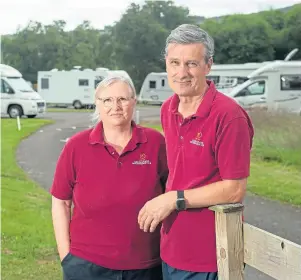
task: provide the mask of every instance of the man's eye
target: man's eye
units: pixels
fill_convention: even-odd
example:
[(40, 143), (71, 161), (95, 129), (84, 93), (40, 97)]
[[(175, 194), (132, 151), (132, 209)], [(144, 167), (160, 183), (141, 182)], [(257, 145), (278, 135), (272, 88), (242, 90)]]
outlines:
[(189, 62), (188, 65), (190, 67), (196, 67), (197, 65), (197, 63), (195, 62)]
[(178, 62), (176, 61), (171, 61), (170, 63), (173, 65), (178, 65)]

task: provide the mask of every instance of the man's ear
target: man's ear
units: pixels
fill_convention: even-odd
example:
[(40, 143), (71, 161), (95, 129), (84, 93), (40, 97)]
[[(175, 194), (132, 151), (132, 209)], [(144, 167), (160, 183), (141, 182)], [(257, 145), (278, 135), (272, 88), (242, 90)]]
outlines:
[(208, 75), (211, 70), (211, 68), (213, 64), (213, 58), (211, 58), (213, 57), (209, 58), (207, 65), (207, 71), (206, 71), (207, 73)]

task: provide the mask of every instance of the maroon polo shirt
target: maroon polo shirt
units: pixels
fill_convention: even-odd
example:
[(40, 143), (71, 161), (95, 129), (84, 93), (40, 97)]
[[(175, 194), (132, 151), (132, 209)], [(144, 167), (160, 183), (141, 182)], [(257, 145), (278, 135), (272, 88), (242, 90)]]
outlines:
[[(161, 118), (162, 126), (165, 134), (169, 172), (166, 191), (177, 190), (186, 190), (204, 186), (208, 184), (226, 179), (238, 179), (248, 177), (250, 166), (250, 153), (253, 135), (253, 127), (247, 114), (236, 102), (216, 90), (214, 84), (208, 81), (209, 88), (206, 93), (203, 100), (195, 114), (184, 120), (178, 112), (179, 97), (175, 94), (162, 105)], [(213, 272), (217, 271), (215, 232), (215, 220), (214, 213), (207, 208), (198, 208), (179, 212), (175, 211), (164, 221), (161, 233), (161, 258), (169, 265), (178, 269), (199, 272)]]
[(137, 126), (132, 122), (133, 132), (132, 138), (121, 155), (116, 152), (113, 147), (104, 142), (101, 122), (95, 128), (83, 131), (70, 138), (66, 144), (58, 160), (51, 192), (54, 197), (63, 200), (72, 200), (74, 204), (74, 209), (70, 225), (71, 253), (98, 265), (111, 269), (125, 270), (130, 269), (143, 269), (155, 266), (160, 263), (160, 229), (153, 233), (146, 233), (141, 230), (137, 221), (138, 213), (147, 201), (161, 194), (164, 188), (168, 173), (166, 161), (165, 142), (164, 137), (158, 132), (152, 129)]

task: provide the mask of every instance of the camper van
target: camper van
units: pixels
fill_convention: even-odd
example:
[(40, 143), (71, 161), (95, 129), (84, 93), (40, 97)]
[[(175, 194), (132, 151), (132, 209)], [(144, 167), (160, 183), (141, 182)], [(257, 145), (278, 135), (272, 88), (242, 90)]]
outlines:
[(54, 69), (50, 71), (38, 71), (38, 93), (45, 99), (47, 104), (51, 104), (66, 107), (72, 105), (75, 109), (80, 109), (84, 107), (89, 107), (93, 106), (94, 102), (95, 89), (100, 81), (101, 81), (106, 77), (112, 74), (126, 77), (130, 79), (130, 77), (126, 71), (122, 70), (109, 70), (108, 68), (84, 69), (82, 71), (80, 66), (76, 66), (69, 71)]
[(20, 117), (24, 115), (29, 118), (33, 118), (46, 112), (46, 104), (45, 102), (38, 93), (34, 91), (32, 87), (22, 78), (22, 74), (14, 68), (8, 65), (0, 64), (1, 90), (1, 115), (8, 115), (12, 118)]
[[(217, 89), (225, 94), (228, 94), (234, 88), (238, 85), (243, 83), (248, 79), (247, 76), (257, 69), (268, 62), (263, 62), (261, 63), (230, 64), (221, 65), (219, 64), (214, 64), (211, 69), (210, 74), (206, 77), (215, 83)], [(147, 75), (143, 83), (140, 93), (139, 98), (139, 102), (145, 103), (157, 104), (155, 103), (161, 104), (169, 97), (173, 94), (173, 90), (169, 87), (167, 79), (167, 73), (165, 72), (158, 73), (152, 72)]]
[(274, 61), (256, 70), (248, 76), (248, 80), (231, 91), (229, 95), (231, 97), (235, 100), (243, 107), (247, 109), (254, 107), (264, 107), (270, 110), (282, 110), (301, 114), (301, 61)]
[(221, 92), (225, 94), (229, 93), (237, 86), (248, 80), (248, 76), (254, 71), (267, 64), (271, 62), (260, 62), (256, 63), (232, 64), (213, 64), (210, 71), (209, 75), (207, 77), (208, 79), (213, 81), (217, 89)]

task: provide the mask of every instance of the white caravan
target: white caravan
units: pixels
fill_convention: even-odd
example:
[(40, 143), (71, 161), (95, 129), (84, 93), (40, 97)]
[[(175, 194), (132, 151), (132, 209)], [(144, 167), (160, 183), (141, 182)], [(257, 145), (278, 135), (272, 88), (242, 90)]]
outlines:
[(56, 69), (49, 71), (38, 71), (38, 91), (41, 96), (45, 99), (47, 104), (53, 104), (61, 106), (66, 106), (73, 105), (77, 110), (85, 106), (91, 106), (94, 102), (94, 92), (97, 85), (107, 74), (108, 68), (97, 68), (96, 70), (88, 69), (80, 70), (80, 67), (76, 67), (69, 71), (64, 71), (66, 70), (59, 71)]
[(232, 91), (229, 96), (233, 98), (243, 107), (247, 109), (258, 106), (260, 107), (264, 107), (270, 110), (274, 110), (275, 109), (288, 111), (301, 114), (301, 61), (274, 61), (256, 70), (248, 76), (248, 80), (234, 89)]
[(72, 105), (77, 109), (93, 106), (94, 100), (95, 89), (99, 82), (109, 75), (115, 74), (126, 77), (130, 79), (130, 77), (126, 71), (120, 70), (110, 70), (107, 68), (96, 68), (96, 70), (88, 69), (80, 70), (81, 66), (75, 66), (73, 70), (67, 71), (64, 70), (60, 71), (54, 69), (50, 71), (38, 71), (38, 91), (42, 97), (46, 100), (47, 104), (53, 104), (61, 106), (67, 106)]
[[(255, 62), (239, 64), (213, 64), (210, 72), (207, 76), (208, 79), (213, 81), (217, 89), (221, 92), (228, 95), (238, 86), (242, 84), (248, 80), (250, 75), (258, 69), (277, 61), (266, 61), (264, 62)], [(161, 104), (173, 94), (173, 90), (169, 87), (167, 79), (167, 72), (156, 73), (152, 72), (147, 75), (145, 79), (141, 88), (139, 98), (139, 102), (146, 103), (156, 103)], [(289, 53), (282, 62), (286, 62), (290, 60), (298, 51), (297, 47)]]
[(38, 115), (45, 113), (46, 109), (46, 104), (45, 102), (38, 93), (34, 91), (32, 87), (22, 78), (22, 74), (14, 68), (8, 65), (0, 64), (1, 92), (1, 115), (8, 115), (12, 118), (20, 117), (24, 115), (30, 118), (34, 118)]
[[(218, 65), (220, 64), (213, 65), (209, 75), (206, 77), (214, 82), (218, 90), (224, 93), (224, 94), (228, 94), (233, 88), (247, 80), (247, 76), (255, 70), (259, 68), (268, 62), (264, 62), (260, 63), (233, 64)], [(165, 72), (158, 73), (152, 72), (147, 75), (140, 90), (139, 101), (143, 103), (161, 104), (169, 97), (173, 94), (173, 90), (169, 87), (167, 79), (167, 73)]]
[(154, 72), (150, 72), (146, 77), (142, 85), (139, 96), (138, 101), (143, 103), (146, 104), (150, 103), (151, 104), (161, 104), (173, 94), (173, 90), (169, 87), (167, 77), (167, 73), (165, 72), (158, 73)]

